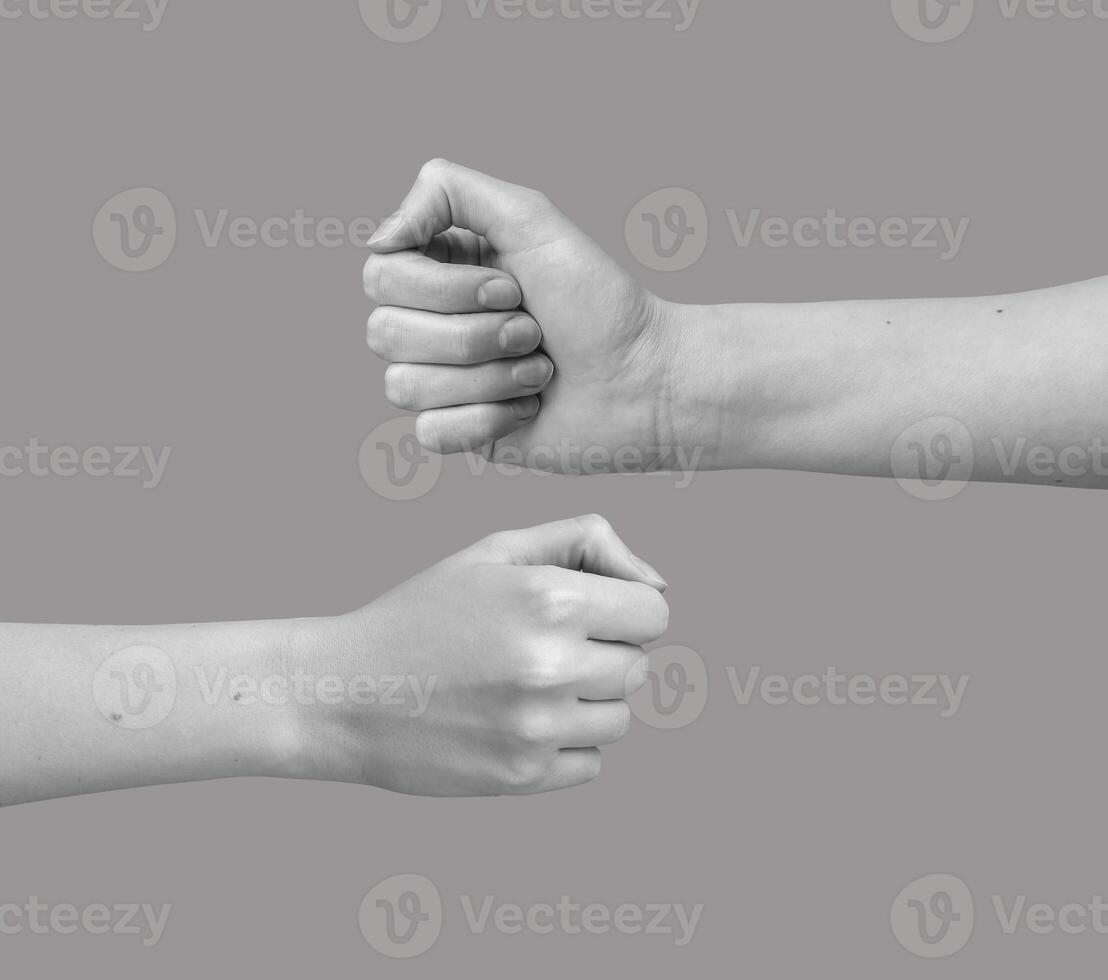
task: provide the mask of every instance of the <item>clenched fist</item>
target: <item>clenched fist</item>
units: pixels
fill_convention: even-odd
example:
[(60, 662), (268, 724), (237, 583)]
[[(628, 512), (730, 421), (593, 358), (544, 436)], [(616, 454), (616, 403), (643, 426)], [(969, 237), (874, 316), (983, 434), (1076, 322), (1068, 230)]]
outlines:
[(367, 294), (379, 305), (369, 319), (369, 345), (391, 364), (386, 376), (386, 395), (396, 407), (420, 413), (416, 432), (425, 448), (444, 453), (490, 449), (492, 457), (551, 471), (577, 472), (585, 453), (613, 459), (622, 451), (659, 446), (659, 414), (665, 408), (669, 359), (664, 303), (644, 289), (539, 192), (512, 185), (438, 159), (425, 166), (407, 199), (372, 239), (363, 277)]
[(429, 694), (425, 712), (413, 712), (410, 704), (313, 708), (304, 714), (302, 743), (311, 746), (306, 770), (312, 777), (362, 782), (408, 794), (442, 796), (528, 794), (569, 787), (594, 779), (601, 768), (599, 747), (617, 741), (627, 733), (631, 715), (625, 699), (646, 681), (643, 645), (658, 639), (667, 628), (668, 611), (662, 578), (628, 549), (603, 518), (587, 517), (523, 531), (496, 534), (414, 578), (357, 613), (341, 618), (328, 657), (380, 676), (415, 677)]

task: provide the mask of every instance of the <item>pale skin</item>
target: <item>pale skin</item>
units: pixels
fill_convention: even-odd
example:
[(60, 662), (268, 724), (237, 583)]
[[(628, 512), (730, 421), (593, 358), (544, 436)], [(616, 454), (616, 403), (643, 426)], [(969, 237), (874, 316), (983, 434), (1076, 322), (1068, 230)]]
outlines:
[[(632, 553), (602, 517), (590, 516), (531, 529), (493, 534), (348, 616), (290, 621), (129, 628), (25, 625), (0, 625), (0, 655), (7, 679), (0, 689), (0, 806), (146, 785), (249, 776), (345, 781), (422, 796), (486, 796), (532, 794), (578, 786), (598, 776), (601, 747), (623, 739), (632, 720), (626, 699), (647, 680), (644, 647), (664, 634), (669, 619), (663, 579)], [(166, 690), (169, 672), (177, 689), (165, 717), (104, 707), (119, 682), (136, 685), (135, 703), (152, 684)], [(142, 671), (120, 677), (100, 668), (134, 647), (144, 648)]]
[[(418, 412), (417, 433), (425, 447), (442, 453), (476, 449), (561, 472), (594, 471), (599, 457), (650, 468), (666, 465), (674, 448), (702, 469), (777, 467), (876, 476), (893, 475), (890, 452), (905, 429), (931, 417), (954, 417), (971, 433), (976, 448), (972, 478), (1102, 487), (1108, 476), (1095, 462), (1108, 414), (1102, 391), (1107, 364), (1108, 279), (994, 298), (790, 305), (678, 306), (647, 292), (542, 195), (439, 160), (426, 166), (404, 206), (376, 235), (365, 271), (366, 292), (379, 304), (369, 321), (369, 345), (388, 360), (387, 395), (397, 406)], [(631, 720), (626, 700), (647, 678), (642, 647), (663, 634), (668, 615), (659, 574), (631, 553), (602, 519), (591, 517), (485, 539), (353, 614), (318, 620), (140, 628), (0, 626), (0, 648), (9, 681), (0, 689), (0, 805), (152, 784), (238, 776), (269, 776), (350, 781), (418, 795), (494, 795), (544, 792), (586, 783), (599, 773), (600, 748), (623, 737)], [(176, 679), (176, 697), (165, 719), (136, 730), (96, 701), (96, 674), (107, 658), (138, 645), (161, 653)], [(238, 678), (410, 678), (427, 701), (366, 704), (350, 695), (268, 705), (210, 695), (220, 673)], [(1069, 464), (1052, 470), (1015, 453), (982, 451), (996, 443), (1011, 450), (1026, 442)], [(1074, 448), (1095, 459), (1081, 473)]]
[(973, 442), (971, 480), (1091, 487), (1108, 487), (1108, 279), (998, 297), (771, 305), (686, 306), (661, 300), (638, 283), (540, 192), (513, 185), (441, 159), (427, 164), (397, 213), (374, 236), (364, 275), (367, 294), (378, 304), (369, 321), (369, 345), (390, 364), (385, 394), (396, 407), (419, 413), (416, 435), (428, 450), (444, 453), (471, 451), (557, 473), (595, 473), (610, 459), (610, 470), (670, 468), (678, 458), (700, 469), (778, 468), (883, 477), (897, 475), (897, 443), (912, 426), (924, 447), (946, 435), (947, 418)]

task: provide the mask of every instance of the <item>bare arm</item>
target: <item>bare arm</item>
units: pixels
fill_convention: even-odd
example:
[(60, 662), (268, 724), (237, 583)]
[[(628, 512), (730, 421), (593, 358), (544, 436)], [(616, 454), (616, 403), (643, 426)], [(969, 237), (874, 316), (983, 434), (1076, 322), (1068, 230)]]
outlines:
[[(1108, 279), (1003, 297), (783, 305), (685, 306), (665, 302), (643, 288), (543, 195), (441, 160), (426, 165), (396, 216), (374, 238), (365, 271), (366, 291), (378, 305), (369, 320), (369, 345), (387, 361), (386, 394), (396, 406), (421, 413), (416, 430), (426, 448), (445, 453), (491, 448), (492, 457), (538, 469), (577, 474), (659, 468), (783, 468), (932, 480), (1001, 480), (1089, 487), (1108, 486), (1108, 462), (1101, 443), (1108, 437)], [(492, 304), (480, 287), (493, 278), (510, 280)], [(505, 342), (508, 323), (525, 340), (519, 347)]]
[(226, 690), (206, 701), (202, 677), (216, 684), (230, 676), (265, 676), (310, 626), (306, 623), (254, 623), (132, 628), (20, 625), (0, 625), (0, 658), (6, 678), (0, 696), (0, 805), (154, 784), (247, 775), (280, 775), (293, 765), (296, 733), (288, 713), (240, 711)]
[(1108, 278), (1090, 282), (1001, 297), (718, 307), (666, 307), (682, 353), (674, 361), (669, 405), (663, 423), (677, 444), (706, 447), (702, 465), (712, 468), (755, 467), (809, 470), (857, 475), (938, 478), (949, 463), (952, 475), (968, 479), (1108, 487)]
[(598, 776), (601, 747), (622, 739), (630, 726), (629, 696), (646, 682), (643, 647), (665, 632), (668, 616), (662, 579), (630, 551), (605, 521), (593, 515), (521, 531), (498, 533), (445, 560), (351, 615), (313, 620), (132, 628), (0, 625), (0, 806), (106, 790), (239, 776), (270, 776), (355, 782), (419, 796), (474, 796), (535, 793), (577, 786)]

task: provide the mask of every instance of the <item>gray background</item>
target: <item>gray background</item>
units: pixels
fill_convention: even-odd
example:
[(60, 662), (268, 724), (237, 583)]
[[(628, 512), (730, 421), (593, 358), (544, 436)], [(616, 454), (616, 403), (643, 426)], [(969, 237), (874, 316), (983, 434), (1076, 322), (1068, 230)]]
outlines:
[[(382, 367), (365, 348), (359, 250), (203, 248), (191, 211), (384, 217), (428, 157), (443, 155), (542, 189), (665, 297), (698, 302), (963, 294), (1025, 289), (1104, 273), (1106, 21), (1005, 21), (983, 0), (971, 30), (948, 45), (922, 45), (898, 31), (886, 2), (705, 3), (685, 35), (660, 22), (472, 19), (452, 0), (436, 33), (416, 45), (387, 45), (365, 29), (354, 2), (171, 2), (163, 25), (148, 35), (132, 23), (0, 21), (3, 139), (3, 326), (0, 443), (173, 445), (171, 468), (154, 493), (119, 480), (0, 479), (4, 537), (0, 619), (24, 621), (143, 623), (330, 614), (350, 609), (489, 531), (598, 510), (671, 580), (672, 641), (700, 651), (715, 683), (703, 718), (678, 733), (637, 727), (592, 787), (543, 799), (435, 802), (342, 785), (249, 782), (159, 788), (6, 810), (0, 900), (174, 903), (174, 915), (158, 948), (106, 936), (0, 938), (4, 976), (61, 975), (77, 968), (115, 976), (366, 974), (434, 976), (463, 964), (475, 973), (715, 975), (737, 967), (749, 976), (1035, 976), (1102, 967), (1108, 937), (1003, 937), (989, 906), (992, 893), (1062, 903), (1108, 890), (1104, 851), (1102, 495), (1022, 487), (972, 487), (949, 503), (921, 503), (890, 482), (775, 473), (708, 474), (680, 493), (664, 478), (581, 481), (472, 475), (454, 459), (433, 492), (417, 503), (391, 503), (369, 492), (357, 469), (358, 445), (394, 412), (381, 396)], [(954, 721), (927, 709), (736, 708), (722, 671), (754, 664), (789, 674), (811, 671), (972, 673), (968, 698)], [(973, 225), (957, 262), (913, 250), (735, 249), (722, 214), (726, 207), (801, 213), (968, 215)], [(569, 894), (584, 901), (706, 903), (696, 941), (681, 951), (663, 937), (470, 936), (461, 925), (456, 896), (463, 892), (528, 903)], [(448, 924), (433, 951), (407, 964), (383, 960), (363, 942), (355, 916), (364, 893), (380, 879), (409, 870), (433, 877), (448, 903)], [(936, 871), (962, 876), (977, 897), (978, 933), (957, 957), (932, 965), (903, 951), (889, 930), (889, 903), (908, 881)], [(707, 255), (685, 273), (655, 276), (636, 266), (622, 237), (626, 214), (643, 195), (671, 184), (696, 189), (713, 215)], [(182, 228), (174, 256), (155, 272), (127, 275), (106, 264), (92, 247), (91, 218), (113, 193), (149, 184), (172, 199)]]

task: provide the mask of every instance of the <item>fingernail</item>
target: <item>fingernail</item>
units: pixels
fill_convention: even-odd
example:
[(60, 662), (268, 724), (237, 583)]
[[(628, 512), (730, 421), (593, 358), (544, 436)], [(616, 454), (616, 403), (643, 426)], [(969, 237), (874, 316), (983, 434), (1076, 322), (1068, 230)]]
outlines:
[(366, 244), (370, 247), (383, 243), (395, 234), (401, 226), (403, 218), (400, 212), (398, 211), (380, 225)]
[(553, 365), (546, 357), (538, 357), (517, 363), (513, 367), (513, 377), (517, 384), (527, 387), (538, 387), (546, 384), (551, 378), (553, 374)]
[(513, 413), (518, 420), (523, 421), (529, 420), (538, 414), (540, 403), (537, 397), (533, 396), (529, 398), (515, 401), (512, 405), (512, 409)]
[(541, 340), (541, 332), (536, 322), (528, 317), (520, 317), (507, 322), (501, 330), (499, 339), (502, 350), (509, 353), (529, 353), (537, 347)]
[(503, 278), (488, 281), (480, 287), (477, 298), (479, 303), (487, 309), (503, 311), (515, 309), (522, 303), (522, 296), (519, 288), (514, 281)]
[(639, 567), (647, 577), (654, 580), (654, 584), (663, 592), (668, 589), (668, 584), (664, 578), (648, 563), (637, 556), (632, 556)]

